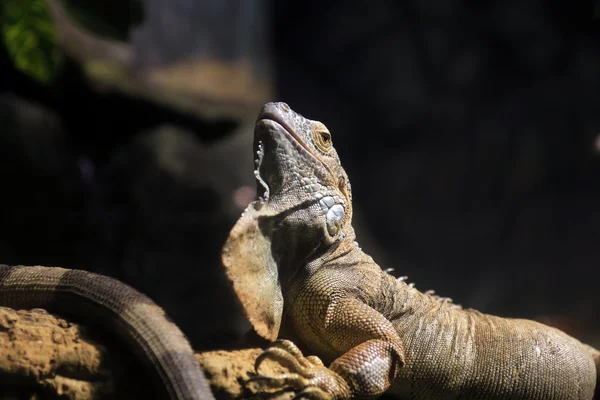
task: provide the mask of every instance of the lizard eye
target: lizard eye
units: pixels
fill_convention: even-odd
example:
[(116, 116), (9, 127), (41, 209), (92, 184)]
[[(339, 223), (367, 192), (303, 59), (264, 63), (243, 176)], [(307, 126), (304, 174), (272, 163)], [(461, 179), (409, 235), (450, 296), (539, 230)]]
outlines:
[(313, 132), (314, 141), (318, 149), (324, 152), (328, 152), (332, 146), (332, 141), (330, 132), (326, 130), (319, 130)]

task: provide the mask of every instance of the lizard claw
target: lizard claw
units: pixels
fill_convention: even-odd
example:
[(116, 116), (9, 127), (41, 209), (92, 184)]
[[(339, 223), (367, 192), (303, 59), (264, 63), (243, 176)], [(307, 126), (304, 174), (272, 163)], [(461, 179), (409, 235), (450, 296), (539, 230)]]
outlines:
[(249, 378), (246, 382), (246, 384), (253, 383), (258, 383), (260, 387), (264, 388), (273, 389), (283, 389), (287, 388), (298, 389), (302, 389), (303, 387), (301, 384), (302, 377), (297, 374), (293, 373), (285, 373), (272, 377), (264, 375), (256, 375)]
[[(293, 399), (305, 398), (317, 400), (322, 400), (336, 398), (349, 398), (349, 389), (347, 384), (341, 376), (327, 368), (319, 358), (315, 356), (305, 357), (295, 344), (286, 340), (279, 340), (275, 342), (258, 357), (255, 363), (255, 368), (258, 375), (251, 377), (246, 383), (257, 383), (259, 390), (280, 389), (291, 389), (297, 392)], [(291, 372), (270, 376), (260, 374), (259, 369), (266, 359), (276, 361)]]
[(318, 400), (328, 400), (332, 398), (330, 394), (321, 389), (317, 387), (308, 387), (303, 390), (295, 395), (291, 400), (296, 400), (304, 398)]
[(272, 343), (270, 347), (260, 354), (255, 363), (256, 372), (264, 360), (269, 359), (274, 359), (289, 369), (298, 371), (303, 368), (323, 367), (324, 365), (322, 361), (316, 356), (312, 356), (304, 357), (300, 349), (292, 342), (288, 340), (281, 340), (281, 339)]

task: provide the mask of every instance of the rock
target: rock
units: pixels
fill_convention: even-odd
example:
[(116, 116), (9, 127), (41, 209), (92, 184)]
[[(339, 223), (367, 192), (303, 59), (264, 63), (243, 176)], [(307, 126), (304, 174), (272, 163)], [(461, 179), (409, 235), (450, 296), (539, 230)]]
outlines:
[[(214, 394), (218, 400), (247, 398), (254, 393), (254, 389), (251, 385), (245, 391), (243, 383), (251, 376), (249, 373), (254, 371), (254, 362), (263, 350), (260, 348), (252, 348), (248, 349), (225, 351), (225, 350), (205, 352), (196, 355), (209, 381)], [(272, 375), (279, 374), (287, 371), (277, 363), (267, 360), (261, 366), (261, 373)], [(269, 395), (269, 399), (278, 400), (291, 399), (294, 394), (290, 392)]]
[(76, 324), (52, 315), (41, 309), (25, 310), (16, 311), (8, 308), (0, 307), (0, 398), (31, 398), (60, 399), (153, 398), (143, 383), (146, 374), (141, 369), (137, 360), (117, 343), (104, 338), (101, 343), (95, 340), (101, 337)]
[[(22, 310), (17, 311), (0, 306), (0, 399), (14, 398), (75, 399), (79, 400), (96, 399), (153, 399), (153, 386), (148, 387), (148, 376), (138, 361), (114, 339), (91, 330), (76, 323), (48, 313), (44, 309)], [(221, 350), (198, 353), (197, 357), (217, 399), (238, 399), (253, 394), (248, 390), (244, 390), (243, 383), (254, 369), (254, 362), (263, 349), (257, 348), (227, 351)], [(278, 374), (286, 371), (276, 363), (267, 360), (261, 367), (261, 372), (268, 374)], [(291, 391), (268, 397), (274, 400), (292, 398)]]
[(143, 1), (146, 18), (143, 23), (132, 31), (132, 44), (98, 36), (77, 23), (58, 0), (49, 0), (48, 4), (56, 27), (58, 40), (63, 50), (79, 63), (90, 81), (100, 90), (112, 90), (153, 102), (204, 118), (253, 118), (256, 109), (273, 95), (268, 56), (268, 33), (264, 16), (264, 2), (257, 2), (248, 8), (238, 0), (221, 1), (218, 6), (212, 2), (160, 1)]

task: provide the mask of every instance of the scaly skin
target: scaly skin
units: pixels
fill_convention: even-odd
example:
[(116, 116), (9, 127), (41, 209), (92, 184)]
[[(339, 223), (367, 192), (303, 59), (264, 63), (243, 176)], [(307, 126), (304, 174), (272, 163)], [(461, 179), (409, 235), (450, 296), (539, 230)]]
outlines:
[(291, 341), (278, 341), (257, 360), (257, 371), (264, 359), (273, 358), (288, 366), (291, 373), (273, 377), (259, 375), (252, 380), (267, 388), (292, 388), (302, 397), (347, 399), (376, 397), (388, 390), (402, 399), (593, 399), (600, 362), (599, 352), (558, 330), (533, 321), (495, 317), (454, 305), (446, 299), (423, 293), (386, 273), (357, 246), (351, 222), (352, 210), (351, 190), (347, 176), (331, 143), (331, 136), (323, 124), (306, 119), (293, 111), (284, 103), (269, 103), (262, 108), (255, 130), (256, 174), (260, 198), (248, 207), (232, 231), (223, 249), (223, 263), (233, 287), (256, 331), (270, 341), (280, 336), (290, 338), (318, 356), (305, 357)]
[(71, 270), (57, 267), (27, 266), (12, 266), (0, 265), (0, 305), (17, 309), (28, 308), (43, 308), (49, 311), (81, 318), (84, 322), (94, 324), (108, 331), (112, 331), (128, 344), (133, 352), (151, 372), (155, 374), (162, 386), (157, 389), (164, 390), (158, 398), (168, 397), (173, 400), (215, 400), (189, 343), (178, 327), (169, 320), (162, 309), (147, 297), (134, 289), (112, 278), (80, 270)]

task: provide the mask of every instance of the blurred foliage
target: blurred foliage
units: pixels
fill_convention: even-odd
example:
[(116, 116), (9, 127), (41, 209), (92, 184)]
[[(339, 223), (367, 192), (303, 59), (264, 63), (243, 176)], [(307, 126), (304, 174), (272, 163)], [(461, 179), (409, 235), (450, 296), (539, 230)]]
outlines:
[(49, 13), (49, 9), (45, 0), (1, 0), (0, 5), (0, 23), (3, 42), (16, 68), (42, 82), (47, 83), (51, 81), (60, 67), (63, 59), (63, 54), (57, 44), (55, 28)]
[[(55, 26), (46, 0), (0, 0), (0, 24), (2, 40), (16, 68), (30, 76), (44, 83), (50, 83), (61, 66), (64, 56), (57, 41)], [(61, 2), (77, 24), (102, 37), (126, 40), (131, 23), (139, 23), (142, 17), (142, 3), (138, 0), (98, 2), (76, 0)]]

